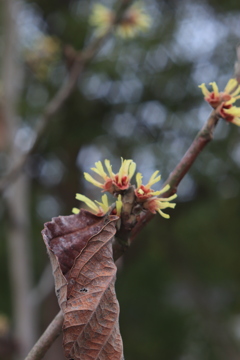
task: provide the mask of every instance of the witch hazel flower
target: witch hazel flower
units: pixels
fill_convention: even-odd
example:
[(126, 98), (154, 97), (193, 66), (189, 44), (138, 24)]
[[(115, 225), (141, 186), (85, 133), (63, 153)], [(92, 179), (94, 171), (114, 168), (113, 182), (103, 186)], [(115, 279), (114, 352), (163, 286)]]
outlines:
[(228, 107), (226, 106), (222, 106), (220, 109), (220, 113), (221, 117), (225, 119), (228, 122), (230, 122), (238, 126), (240, 126), (240, 108), (235, 106)]
[(140, 202), (144, 201), (150, 197), (155, 196), (157, 196), (165, 192), (169, 189), (169, 185), (166, 186), (163, 190), (159, 191), (155, 191), (152, 189), (151, 188), (152, 185), (160, 181), (162, 176), (158, 175), (159, 171), (155, 171), (151, 177), (150, 177), (149, 181), (146, 185), (142, 185), (142, 179), (143, 177), (141, 173), (137, 173), (136, 178), (137, 185), (137, 189), (135, 190), (135, 194), (137, 198)]
[(223, 92), (219, 92), (218, 86), (215, 81), (209, 84), (213, 87), (211, 93), (206, 87), (204, 83), (199, 86), (201, 89), (204, 96), (205, 101), (207, 101), (217, 112), (220, 116), (228, 122), (234, 123), (236, 125), (240, 126), (240, 108), (233, 106), (236, 100), (240, 99), (240, 85), (236, 79), (230, 79), (227, 84)]
[(102, 191), (107, 191), (112, 194), (128, 189), (131, 185), (130, 181), (135, 172), (136, 168), (136, 164), (131, 159), (127, 160), (121, 159), (122, 163), (120, 168), (117, 174), (113, 173), (112, 168), (110, 161), (106, 159), (104, 163), (107, 170), (107, 173), (104, 169), (101, 161), (95, 162), (95, 168), (90, 169), (100, 176), (103, 180), (103, 182), (98, 181), (89, 174), (84, 172), (85, 179), (94, 185), (102, 189)]
[[(161, 198), (155, 197), (149, 198), (145, 203), (144, 201), (143, 207), (151, 212), (151, 213), (156, 214), (157, 211), (162, 217), (163, 217), (169, 220), (170, 216), (162, 211), (163, 209), (170, 208), (175, 208), (176, 204), (177, 203), (171, 203), (169, 202), (177, 197), (177, 195), (175, 194), (167, 198)], [(168, 191), (165, 189), (166, 187), (161, 190), (162, 193)], [(169, 185), (168, 190), (170, 187)]]
[(176, 193), (170, 197), (166, 198), (159, 198), (158, 196), (164, 193), (170, 189), (170, 185), (166, 185), (162, 190), (155, 191), (150, 187), (161, 180), (161, 176), (158, 175), (159, 171), (155, 171), (150, 178), (148, 183), (145, 185), (142, 184), (142, 174), (137, 172), (136, 179), (137, 185), (137, 189), (135, 190), (135, 194), (138, 202), (142, 203), (143, 208), (146, 209), (155, 214), (157, 212), (165, 218), (169, 218), (170, 216), (161, 210), (169, 207), (170, 208), (174, 208), (177, 204), (169, 202), (177, 197)]

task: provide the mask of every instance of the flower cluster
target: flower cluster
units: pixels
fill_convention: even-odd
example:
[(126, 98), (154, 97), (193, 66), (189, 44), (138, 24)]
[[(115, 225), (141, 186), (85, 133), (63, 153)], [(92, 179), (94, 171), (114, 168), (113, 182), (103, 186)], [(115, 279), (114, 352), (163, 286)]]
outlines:
[[(122, 197), (127, 189), (129, 189), (131, 185), (131, 181), (136, 169), (136, 165), (131, 159), (125, 160), (121, 159), (121, 165), (118, 172), (116, 174), (112, 171), (112, 167), (109, 160), (104, 160), (105, 170), (101, 161), (95, 162), (95, 167), (91, 168), (101, 179), (99, 182), (88, 173), (84, 173), (85, 179), (94, 185), (102, 189), (102, 192), (108, 192), (117, 198), (117, 199), (114, 211), (109, 205), (106, 193), (102, 197), (102, 202), (95, 201), (94, 202), (85, 196), (80, 194), (75, 195), (77, 199), (83, 202), (90, 208), (92, 212), (98, 216), (102, 216), (108, 212), (115, 214), (120, 216), (123, 204), (122, 203)], [(166, 192), (171, 188), (168, 184), (160, 190), (156, 191), (150, 187), (161, 180), (161, 176), (157, 174), (160, 172), (156, 170), (150, 178), (148, 183), (145, 185), (142, 184), (142, 174), (137, 172), (136, 179), (137, 186), (134, 191), (135, 195), (135, 205), (139, 207), (140, 206), (142, 210), (148, 210), (154, 214), (157, 212), (165, 218), (169, 218), (169, 215), (161, 211), (167, 208), (174, 208), (176, 204), (174, 203), (170, 203), (170, 201), (176, 198), (176, 194), (166, 198), (158, 196)], [(74, 208), (72, 213), (79, 214), (79, 209)]]
[(96, 28), (96, 35), (101, 36), (105, 34), (114, 24), (115, 26), (115, 30), (117, 35), (123, 38), (130, 38), (136, 36), (140, 32), (146, 32), (150, 28), (151, 24), (151, 18), (146, 14), (143, 6), (139, 3), (135, 3), (127, 9), (120, 20), (116, 22), (116, 16), (115, 12), (104, 6), (100, 4), (95, 4), (93, 8), (92, 13), (89, 20), (90, 24)]
[(236, 100), (240, 99), (240, 86), (236, 79), (230, 79), (227, 84), (223, 92), (219, 92), (218, 86), (215, 82), (209, 83), (212, 87), (211, 93), (206, 87), (204, 83), (199, 86), (201, 89), (205, 99), (217, 112), (220, 116), (228, 122), (230, 122), (240, 127), (240, 108), (232, 105), (236, 102)]
[(136, 178), (137, 185), (137, 189), (135, 190), (135, 194), (139, 202), (143, 204), (143, 208), (148, 210), (153, 213), (159, 212), (158, 213), (165, 218), (169, 218), (170, 216), (161, 210), (169, 207), (170, 208), (175, 208), (176, 204), (169, 202), (174, 199), (178, 196), (175, 194), (167, 198), (159, 198), (158, 196), (166, 192), (171, 188), (168, 184), (162, 189), (158, 191), (154, 191), (151, 186), (161, 180), (161, 176), (157, 174), (160, 172), (156, 170), (150, 178), (148, 183), (144, 186), (142, 183), (142, 177), (141, 173), (137, 173)]

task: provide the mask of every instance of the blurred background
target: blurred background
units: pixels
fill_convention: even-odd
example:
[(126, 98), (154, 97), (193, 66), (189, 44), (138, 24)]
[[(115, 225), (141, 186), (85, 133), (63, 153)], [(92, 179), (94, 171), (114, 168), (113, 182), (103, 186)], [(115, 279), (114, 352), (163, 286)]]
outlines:
[[(120, 157), (134, 160), (146, 183), (154, 170), (160, 170), (163, 182), (179, 161), (206, 120), (211, 110), (205, 102), (198, 84), (216, 81), (222, 90), (233, 75), (236, 50), (240, 35), (240, 3), (234, 0), (174, 0), (161, 1), (145, 0), (144, 7), (153, 22), (149, 30), (130, 39), (110, 36), (94, 59), (85, 69), (79, 78), (76, 88), (64, 105), (51, 121), (38, 146), (29, 158), (22, 174), (3, 192), (0, 203), (0, 273), (1, 285), (0, 308), (0, 360), (22, 359), (59, 310), (54, 291), (50, 266), (41, 234), (44, 224), (54, 216), (71, 214), (72, 207), (79, 206), (74, 193), (79, 192), (93, 199), (100, 199), (100, 191), (84, 181), (83, 174), (99, 160), (110, 159), (116, 173), (120, 165)], [(121, 309), (120, 324), (125, 350), (125, 358), (130, 360), (231, 360), (240, 359), (240, 170), (240, 128), (220, 120), (214, 138), (197, 160), (179, 187), (176, 210), (170, 212), (170, 221), (156, 216), (136, 238), (133, 245), (120, 262), (116, 288)], [(88, 45), (93, 40), (94, 30), (88, 23), (94, 0), (41, 0), (35, 1), (5, 0), (0, 3), (0, 52), (1, 66), (0, 89), (0, 170), (3, 177), (19, 155), (29, 150), (36, 136), (35, 127), (47, 104), (61, 86), (69, 71), (69, 54)], [(60, 337), (45, 356), (44, 360), (64, 360)], [(100, 3), (112, 8), (115, 3), (106, 0)]]

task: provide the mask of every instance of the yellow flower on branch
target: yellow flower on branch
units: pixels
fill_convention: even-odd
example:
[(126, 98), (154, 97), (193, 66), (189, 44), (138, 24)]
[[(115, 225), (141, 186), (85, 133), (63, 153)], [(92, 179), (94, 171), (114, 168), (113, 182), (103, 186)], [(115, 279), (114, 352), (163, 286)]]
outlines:
[(151, 188), (152, 185), (160, 181), (162, 176), (158, 175), (159, 171), (155, 171), (151, 177), (150, 177), (149, 181), (146, 185), (142, 185), (142, 175), (141, 173), (137, 173), (136, 178), (137, 185), (137, 189), (135, 190), (135, 194), (137, 197), (139, 201), (144, 201), (150, 197), (155, 196), (157, 196), (165, 192), (169, 189), (169, 185), (166, 185), (163, 189), (159, 191), (155, 191), (152, 189)]
[(227, 104), (231, 104), (235, 102), (236, 100), (240, 98), (240, 87), (237, 80), (235, 79), (230, 79), (227, 84), (223, 92), (219, 92), (218, 86), (217, 86), (216, 82), (211, 82), (210, 84), (212, 87), (213, 91), (210, 92), (206, 87), (204, 83), (198, 86), (201, 88), (201, 89), (206, 101), (214, 108), (217, 108), (222, 102), (226, 102)]
[(142, 174), (137, 172), (136, 179), (137, 185), (137, 189), (135, 190), (135, 194), (138, 202), (142, 203), (143, 208), (148, 210), (153, 213), (159, 212), (158, 213), (165, 218), (169, 218), (170, 216), (161, 210), (169, 207), (170, 208), (174, 208), (177, 204), (169, 202), (174, 199), (178, 196), (175, 194), (167, 198), (158, 198), (158, 196), (164, 193), (170, 189), (170, 185), (167, 185), (162, 189), (158, 191), (154, 191), (151, 186), (159, 181), (160, 181), (161, 177), (162, 176), (158, 175), (159, 171), (155, 171), (150, 178), (148, 183), (146, 185), (142, 185)]
[(134, 173), (136, 168), (136, 164), (131, 160), (122, 160), (121, 166), (118, 173), (114, 174), (112, 170), (112, 167), (109, 160), (105, 159), (105, 166), (107, 170), (108, 174), (104, 170), (101, 160), (95, 163), (95, 168), (91, 168), (94, 172), (98, 174), (105, 182), (101, 182), (94, 179), (89, 173), (84, 173), (85, 179), (90, 182), (94, 185), (100, 188), (104, 191), (108, 191), (109, 193), (113, 194), (122, 190), (126, 190), (131, 185), (130, 181)]
[(90, 25), (94, 26), (96, 29), (96, 35), (101, 36), (105, 34), (112, 26), (115, 26), (115, 30), (117, 35), (123, 38), (133, 37), (142, 32), (146, 32), (150, 28), (152, 21), (149, 15), (145, 11), (144, 7), (138, 2), (128, 8), (123, 15), (120, 20), (116, 21), (116, 13), (110, 9), (100, 4), (96, 4), (93, 6), (92, 13), (89, 20)]
[[(146, 202), (143, 203), (143, 207), (151, 212), (155, 214), (157, 212), (163, 217), (169, 220), (170, 216), (162, 211), (163, 209), (170, 208), (175, 208), (176, 204), (177, 203), (170, 203), (170, 201), (171, 201), (177, 197), (177, 195), (175, 194), (167, 198), (163, 198), (153, 197), (149, 198)], [(162, 193), (165, 192), (169, 189), (169, 185), (168, 185), (159, 191)]]
[[(113, 173), (110, 161), (106, 159), (104, 162), (105, 164), (106, 172), (101, 161), (95, 162), (95, 167), (90, 169), (92, 170), (104, 180), (100, 182), (87, 173), (84, 173), (85, 179), (94, 185), (102, 189), (102, 191), (107, 191), (118, 197), (114, 208), (111, 213), (121, 216), (122, 207), (123, 205), (122, 200), (122, 196), (124, 196), (124, 190), (128, 189), (131, 185), (130, 181), (135, 173), (136, 165), (131, 159), (125, 160), (121, 159), (121, 165), (117, 174)], [(161, 180), (161, 176), (159, 175), (159, 171), (155, 171), (150, 178), (146, 185), (142, 185), (142, 174), (138, 172), (136, 176), (137, 188), (133, 187), (133, 190), (135, 195), (134, 206), (136, 205), (140, 211), (147, 210), (155, 214), (157, 212), (165, 218), (169, 218), (169, 215), (164, 213), (162, 210), (166, 208), (174, 208), (176, 204), (170, 202), (178, 196), (175, 194), (167, 198), (159, 198), (159, 196), (165, 193), (170, 189), (170, 185), (166, 185), (160, 190), (155, 191), (150, 187)], [(96, 201), (94, 202), (82, 195), (77, 194), (77, 199), (83, 201), (97, 214), (101, 214), (106, 213), (109, 209), (107, 198), (102, 197), (102, 204)], [(74, 209), (75, 213), (79, 210)]]
[(228, 122), (234, 123), (236, 125), (240, 126), (240, 108), (232, 105), (236, 102), (236, 100), (240, 99), (240, 85), (236, 79), (230, 79), (227, 84), (223, 92), (219, 92), (218, 85), (214, 82), (209, 84), (213, 87), (211, 92), (207, 89), (205, 84), (202, 84), (199, 86), (201, 89), (205, 99), (216, 111), (220, 116)]
[(223, 106), (222, 106), (220, 110), (220, 114), (222, 118), (223, 118), (227, 121), (232, 123), (238, 126), (240, 126), (240, 108), (235, 106), (232, 106), (228, 108)]

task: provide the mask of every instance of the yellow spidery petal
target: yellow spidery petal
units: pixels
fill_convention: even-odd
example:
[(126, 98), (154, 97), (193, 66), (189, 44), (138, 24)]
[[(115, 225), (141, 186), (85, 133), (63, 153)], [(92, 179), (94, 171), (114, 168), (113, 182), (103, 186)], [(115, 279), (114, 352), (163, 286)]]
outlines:
[(162, 204), (161, 207), (163, 209), (168, 208), (172, 208), (173, 210), (176, 206), (176, 203), (172, 203), (166, 202)]
[(127, 175), (129, 173), (129, 169), (130, 165), (132, 162), (132, 160), (128, 159), (129, 160), (124, 160), (123, 163), (122, 171), (122, 175)]
[(145, 192), (141, 189), (137, 189), (139, 190), (137, 192), (141, 195), (145, 194), (143, 193)]
[(236, 79), (230, 79), (227, 84), (224, 90), (225, 92), (229, 94), (234, 90), (237, 85), (238, 87), (238, 83)]
[(79, 214), (80, 211), (81, 210), (75, 207), (72, 209), (72, 213), (75, 214)]
[(235, 103), (235, 101), (239, 98), (240, 98), (240, 96), (238, 97), (232, 97), (231, 99), (225, 102), (224, 103), (225, 107), (227, 105), (231, 105), (231, 104)]
[(175, 199), (176, 197), (177, 199), (177, 194), (175, 194), (167, 198), (160, 198), (161, 201), (170, 201)]
[(104, 207), (108, 209), (109, 208), (108, 199), (106, 194), (105, 193), (102, 197), (102, 202), (104, 205)]
[(159, 196), (160, 195), (164, 193), (170, 189), (170, 185), (168, 183), (164, 188), (160, 190), (153, 193), (153, 195)]
[(129, 167), (132, 161), (133, 160), (123, 160), (123, 158), (121, 158), (122, 163), (118, 174), (120, 182), (121, 181), (123, 176), (127, 176), (129, 171)]
[(206, 87), (205, 83), (202, 84), (197, 87), (201, 88), (202, 92), (205, 97), (207, 97), (210, 93)]
[(171, 208), (175, 208), (176, 204), (177, 203), (171, 203), (167, 201), (165, 202), (160, 201), (163, 199), (157, 199), (156, 202), (158, 203), (158, 207), (161, 209)]
[(147, 183), (146, 188), (151, 188), (151, 186), (161, 180), (161, 176), (160, 175), (158, 176), (156, 175), (160, 172), (158, 170), (154, 172), (150, 178), (148, 184)]
[(103, 166), (101, 162), (102, 161), (99, 161), (95, 163), (96, 168), (91, 168), (91, 170), (92, 170), (99, 175), (104, 179), (106, 179), (108, 177), (106, 173), (103, 168)]
[(105, 165), (108, 171), (109, 175), (111, 179), (114, 178), (114, 174), (115, 175), (112, 170), (112, 167), (109, 160), (105, 159)]
[(85, 172), (84, 175), (84, 176), (86, 180), (87, 181), (91, 183), (95, 186), (98, 187), (103, 188), (103, 184), (102, 184), (96, 180), (89, 174)]
[(130, 181), (135, 172), (136, 168), (136, 163), (132, 161), (129, 166), (129, 174), (128, 175)]
[(136, 175), (137, 189), (138, 187), (139, 189), (142, 184), (142, 179), (143, 177), (141, 173), (137, 173)]
[(216, 82), (210, 82), (212, 83), (208, 83), (211, 85), (213, 89), (213, 91), (215, 95), (219, 95), (219, 90), (217, 85)]
[(240, 92), (240, 86), (238, 86), (236, 90), (233, 92), (231, 94), (232, 97), (237, 97), (237, 96)]
[(76, 199), (83, 202), (91, 209), (95, 212), (97, 213), (99, 212), (99, 208), (98, 207), (92, 200), (81, 194), (76, 193), (78, 194), (76, 194)]
[(118, 174), (119, 179), (121, 180), (123, 175), (125, 163), (126, 163), (126, 160), (123, 160), (122, 156), (121, 159), (121, 164)]
[(116, 202), (116, 212), (117, 216), (119, 216), (120, 218), (121, 211), (123, 204), (121, 199), (121, 195), (118, 195), (118, 200)]
[(231, 122), (236, 125), (239, 126), (240, 126), (240, 118), (239, 117), (235, 117)]
[(109, 208), (108, 199), (106, 194), (105, 193), (102, 197), (102, 204), (101, 202), (95, 201), (102, 209), (104, 213), (108, 213), (107, 212)]
[(170, 217), (169, 215), (164, 213), (164, 212), (159, 209), (157, 209), (157, 212), (163, 217), (167, 219), (171, 218)]
[(240, 108), (235, 106), (234, 106), (229, 109), (224, 109), (224, 112), (233, 116), (239, 117), (240, 115)]

